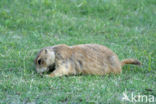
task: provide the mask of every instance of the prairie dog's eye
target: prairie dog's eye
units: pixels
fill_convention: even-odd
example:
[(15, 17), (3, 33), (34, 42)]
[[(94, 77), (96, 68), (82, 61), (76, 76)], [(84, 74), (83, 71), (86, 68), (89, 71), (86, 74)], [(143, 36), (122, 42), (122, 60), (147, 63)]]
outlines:
[(39, 66), (41, 63), (41, 59), (39, 59), (38, 62)]

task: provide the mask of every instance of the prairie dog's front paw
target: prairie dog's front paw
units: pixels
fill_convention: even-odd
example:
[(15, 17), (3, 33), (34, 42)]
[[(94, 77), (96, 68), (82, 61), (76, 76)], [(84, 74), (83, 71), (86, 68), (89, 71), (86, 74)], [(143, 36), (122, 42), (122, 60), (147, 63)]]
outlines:
[(44, 75), (44, 77), (51, 77), (48, 75)]
[(53, 72), (52, 74), (45, 75), (45, 77), (54, 77), (54, 76)]

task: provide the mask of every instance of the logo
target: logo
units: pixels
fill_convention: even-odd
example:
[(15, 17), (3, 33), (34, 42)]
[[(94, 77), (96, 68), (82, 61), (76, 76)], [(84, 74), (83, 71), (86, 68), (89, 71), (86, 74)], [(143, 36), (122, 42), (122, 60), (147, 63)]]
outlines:
[(123, 92), (123, 94), (122, 101), (126, 101), (135, 103), (136, 102), (141, 102), (150, 103), (155, 102), (155, 99), (153, 95), (143, 95), (139, 94), (135, 95), (134, 93), (131, 93), (129, 97), (126, 92)]

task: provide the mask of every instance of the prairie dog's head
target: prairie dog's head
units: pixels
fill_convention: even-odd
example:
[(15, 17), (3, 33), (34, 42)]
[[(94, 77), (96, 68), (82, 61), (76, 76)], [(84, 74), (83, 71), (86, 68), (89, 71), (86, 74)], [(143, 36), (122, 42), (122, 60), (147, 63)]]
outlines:
[(35, 60), (36, 71), (39, 73), (41, 73), (49, 71), (50, 68), (54, 66), (55, 60), (55, 55), (54, 51), (47, 49), (42, 49), (38, 54)]

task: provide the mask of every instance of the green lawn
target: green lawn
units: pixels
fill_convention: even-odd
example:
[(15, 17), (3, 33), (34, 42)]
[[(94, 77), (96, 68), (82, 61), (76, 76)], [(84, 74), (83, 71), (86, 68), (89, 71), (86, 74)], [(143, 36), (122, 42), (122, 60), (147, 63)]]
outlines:
[[(155, 103), (156, 101), (156, 0), (0, 0), (0, 104), (41, 104), (68, 103), (77, 104), (81, 103), (94, 104), (130, 104), (133, 102), (126, 101), (122, 101), (123, 93), (124, 91), (129, 96), (133, 93), (143, 95), (151, 95), (155, 97)], [(44, 47), (62, 43), (70, 45), (89, 43), (96, 43), (104, 45), (116, 52), (120, 59), (131, 58), (136, 58), (142, 62), (142, 66), (139, 67), (130, 65), (124, 66), (122, 74), (118, 75), (94, 76), (74, 76), (55, 78), (40, 77), (35, 71), (34, 58), (39, 50)], [(144, 101), (139, 104), (147, 103)]]

